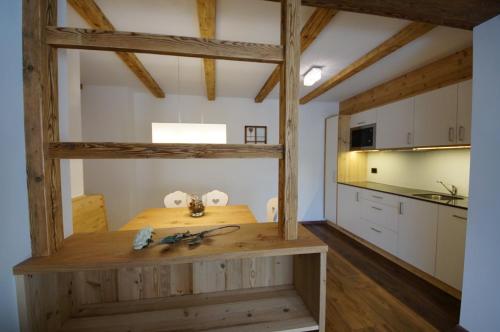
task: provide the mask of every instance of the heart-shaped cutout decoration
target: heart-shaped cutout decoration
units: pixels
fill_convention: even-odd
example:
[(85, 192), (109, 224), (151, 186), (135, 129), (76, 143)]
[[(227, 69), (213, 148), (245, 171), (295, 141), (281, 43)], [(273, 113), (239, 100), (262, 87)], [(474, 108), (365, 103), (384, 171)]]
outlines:
[(212, 199), (212, 201), (214, 204), (218, 204), (220, 200), (221, 199)]
[(174, 202), (176, 205), (180, 205), (182, 202), (182, 200), (174, 200)]

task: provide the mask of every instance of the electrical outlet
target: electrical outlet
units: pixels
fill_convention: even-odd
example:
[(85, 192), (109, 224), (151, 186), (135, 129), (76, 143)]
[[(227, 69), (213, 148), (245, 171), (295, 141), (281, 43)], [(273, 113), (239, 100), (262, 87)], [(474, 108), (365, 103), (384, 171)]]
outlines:
[(378, 169), (376, 168), (371, 168), (371, 173), (373, 174), (377, 174), (378, 173)]

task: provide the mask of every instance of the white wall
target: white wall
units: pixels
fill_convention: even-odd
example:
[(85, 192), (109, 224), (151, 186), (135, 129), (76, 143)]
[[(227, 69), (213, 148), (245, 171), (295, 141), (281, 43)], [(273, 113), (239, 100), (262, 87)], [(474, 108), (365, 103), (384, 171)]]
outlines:
[[(143, 209), (150, 207), (161, 207), (163, 198), (166, 193), (177, 190), (200, 193), (215, 189), (226, 191), (230, 197), (230, 204), (249, 204), (258, 220), (265, 220), (265, 205), (268, 199), (277, 195), (278, 160), (256, 159), (239, 160), (228, 159), (221, 160), (86, 160), (84, 164), (85, 186), (86, 193), (104, 193), (111, 229), (118, 228)], [(127, 88), (117, 87), (85, 86), (82, 95), (83, 139), (96, 141), (151, 142), (151, 122), (227, 123), (227, 143), (243, 143), (243, 125), (268, 125), (268, 144), (278, 144), (278, 104), (276, 100), (270, 100), (258, 105), (252, 99), (232, 98), (219, 98), (214, 102), (207, 102), (206, 97), (168, 95), (166, 99), (157, 99), (148, 94), (135, 92)], [(299, 220), (323, 220), (323, 183), (324, 117), (338, 112), (338, 103), (311, 103), (301, 109), (300, 115), (299, 162)]]
[[(440, 184), (436, 183), (437, 179), (458, 187), (459, 195), (468, 196), (469, 186), (470, 150), (466, 149), (454, 149), (452, 150), (414, 151), (391, 151), (369, 152), (367, 158), (368, 171), (367, 180), (370, 181), (404, 187), (441, 192), (447, 191)], [(377, 168), (378, 174), (371, 174), (371, 167)]]
[(7, 332), (18, 330), (18, 320), (14, 278), (12, 274), (12, 267), (16, 264), (27, 258), (30, 254), (29, 224), (26, 179), (23, 110), (22, 60), (21, 17), (21, 1), (0, 1), (0, 29), (3, 33), (2, 40), (3, 45), (0, 54), (1, 73), (0, 78), (0, 97), (2, 101), (0, 128), (0, 151), (1, 161), (0, 184), (0, 222), (1, 228), (0, 237), (0, 330)]
[(465, 266), (462, 302), (460, 324), (470, 331), (498, 331), (500, 327), (500, 292), (498, 288), (498, 283), (500, 279), (500, 262), (499, 258), (500, 248), (500, 155), (498, 151), (500, 144), (500, 135), (498, 129), (500, 118), (500, 15), (481, 25), (474, 29), (474, 60), (472, 131), (471, 175), (468, 227), (467, 232)]

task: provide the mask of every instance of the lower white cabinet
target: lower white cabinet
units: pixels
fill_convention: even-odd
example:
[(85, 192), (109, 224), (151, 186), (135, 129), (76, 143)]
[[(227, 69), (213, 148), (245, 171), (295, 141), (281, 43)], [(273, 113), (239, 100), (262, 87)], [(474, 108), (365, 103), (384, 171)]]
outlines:
[(337, 223), (340, 226), (354, 234), (360, 236), (362, 228), (360, 222), (360, 189), (350, 186), (338, 184), (338, 200)]
[(393, 255), (397, 255), (397, 238), (398, 236), (396, 232), (379, 225), (369, 220), (361, 219), (361, 233), (360, 237), (388, 252)]
[(397, 256), (401, 259), (429, 274), (434, 275), (435, 271), (436, 248), (437, 234), (438, 208), (438, 204), (424, 202), (419, 200), (402, 198), (402, 203), (398, 226), (398, 235)]
[(436, 269), (435, 277), (459, 290), (462, 288), (462, 282), (464, 265), (465, 245), (467, 217), (467, 212), (466, 210), (443, 206), (439, 206), (439, 212), (437, 236), (437, 246)]

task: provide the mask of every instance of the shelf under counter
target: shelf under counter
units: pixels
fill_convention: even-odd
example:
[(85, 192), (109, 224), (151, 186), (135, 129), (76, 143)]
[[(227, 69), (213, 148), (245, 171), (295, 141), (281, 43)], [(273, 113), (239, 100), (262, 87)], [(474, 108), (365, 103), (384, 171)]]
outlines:
[(436, 192), (425, 190), (403, 187), (396, 186), (373, 182), (365, 181), (341, 181), (337, 183), (340, 184), (369, 190), (381, 192), (423, 201), (447, 206), (464, 209), (468, 209), (468, 197), (461, 197), (461, 199), (454, 200), (450, 201), (444, 201), (422, 198), (424, 197), (415, 196), (415, 194), (435, 194)]

